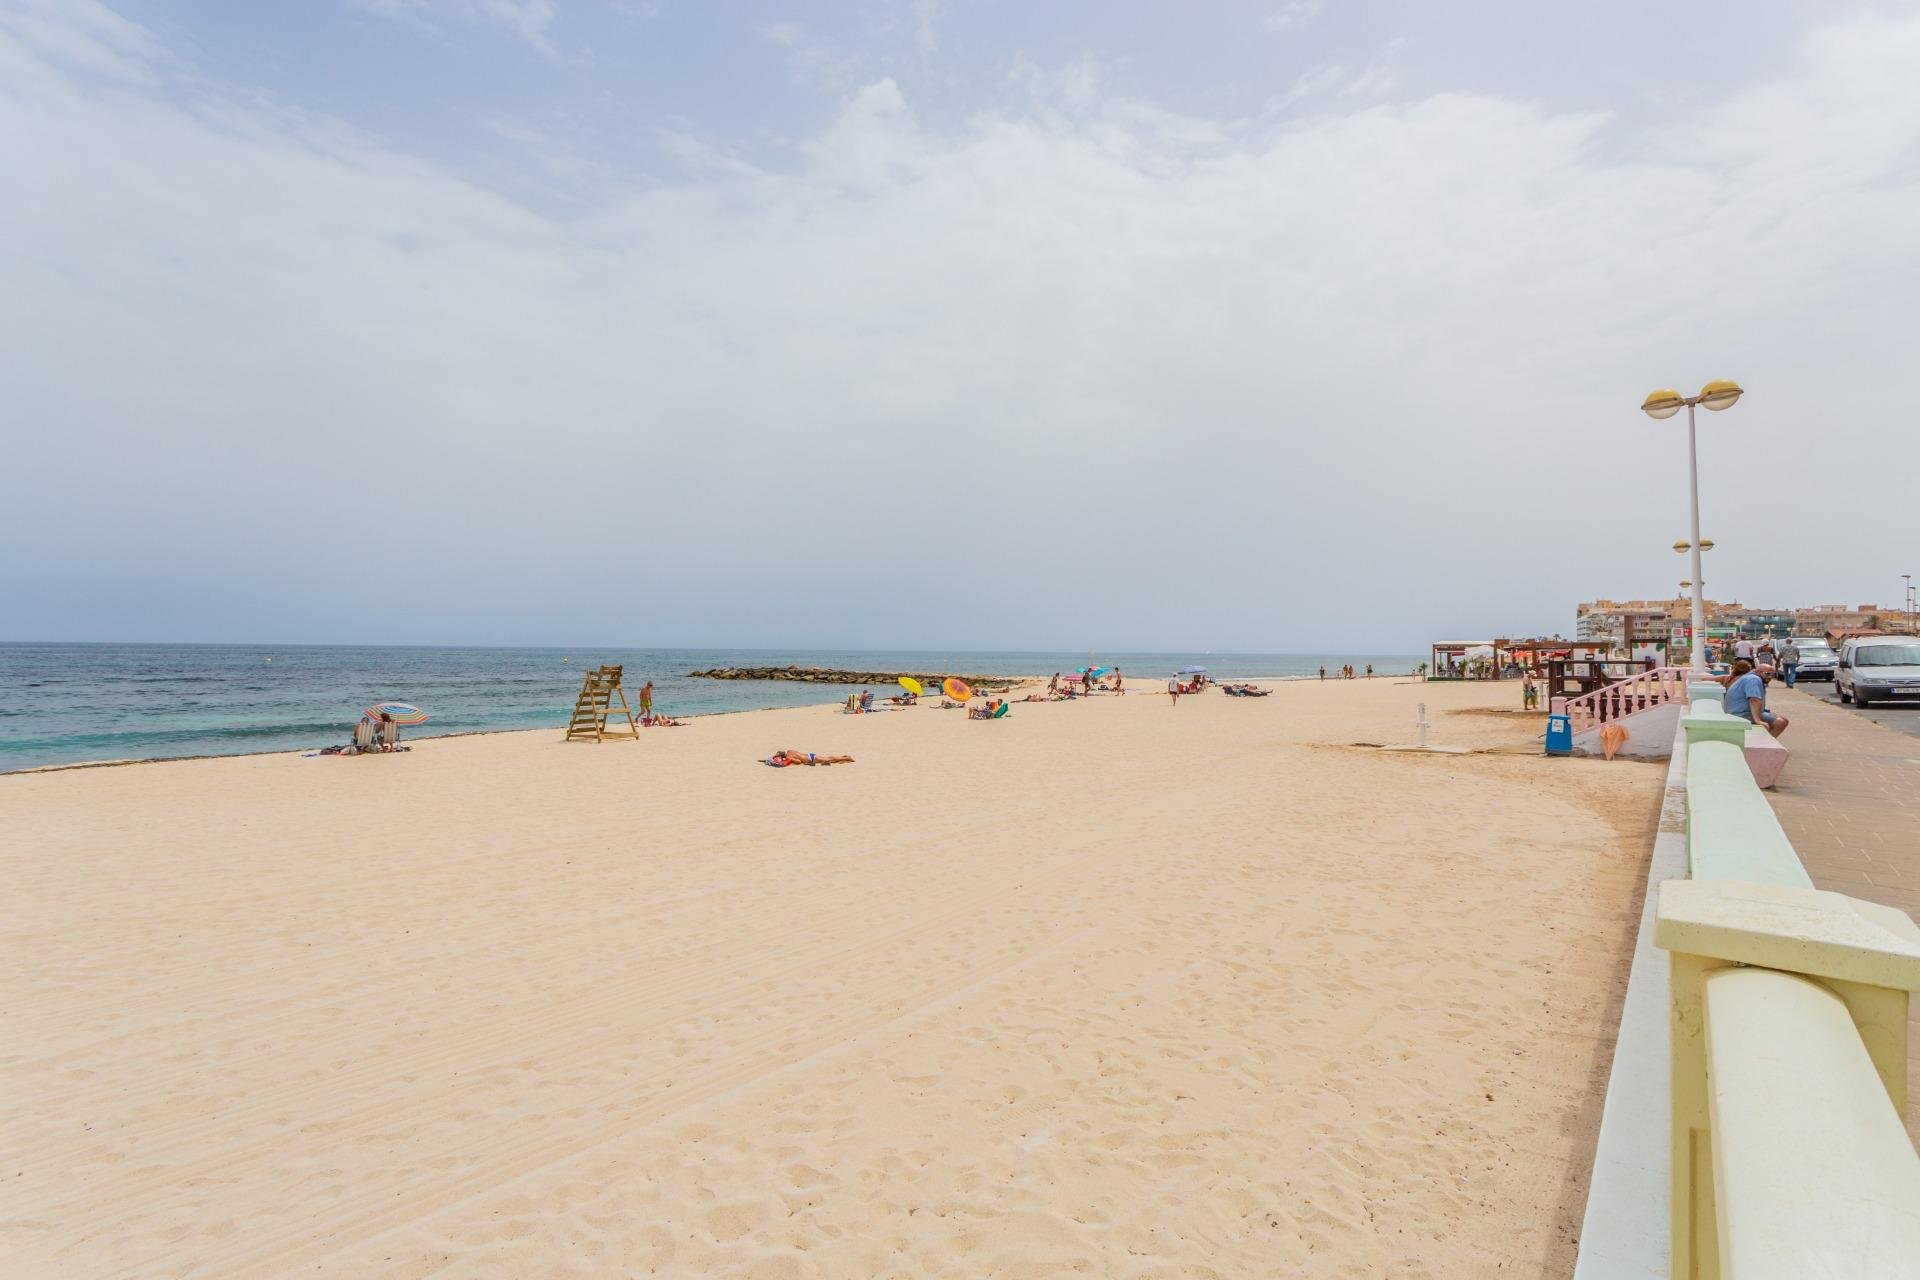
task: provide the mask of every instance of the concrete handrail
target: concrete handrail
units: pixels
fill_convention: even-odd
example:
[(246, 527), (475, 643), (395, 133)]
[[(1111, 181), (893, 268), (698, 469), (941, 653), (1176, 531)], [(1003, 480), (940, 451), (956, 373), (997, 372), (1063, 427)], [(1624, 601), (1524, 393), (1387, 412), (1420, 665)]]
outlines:
[(1920, 1256), (1920, 1161), (1857, 1033), (1847, 1004), (1829, 989), (1804, 978), (1764, 969), (1720, 969), (1703, 981), (1703, 1017), (1720, 1270), (1741, 1280), (1800, 1280), (1821, 1276), (1865, 1277), (1911, 1274)]
[(1709, 696), (1694, 700), (1685, 719), (1688, 859), (1692, 878), (1662, 883), (1655, 915), (1655, 945), (1670, 951), (1671, 1217), (1673, 1278), (1862, 1276), (1907, 1273), (1920, 1253), (1920, 1162), (1903, 1127), (1908, 1085), (1906, 1038), (1911, 991), (1920, 989), (1920, 927), (1896, 909), (1816, 890), (1747, 764), (1746, 721), (1727, 715)]
[[(1688, 849), (1691, 875), (1695, 880), (1722, 879), (1812, 887), (1812, 882), (1753, 777), (1742, 746), (1726, 741), (1696, 740), (1688, 749)], [(1745, 725), (1735, 717), (1725, 717), (1731, 724)]]
[[(1850, 1277), (1908, 1273), (1878, 1265), (1883, 1243), (1835, 1231), (1833, 1225), (1872, 1222), (1912, 1261), (1909, 1242), (1920, 1223), (1920, 1174), (1902, 1122), (1908, 1091), (1906, 1044), (1910, 991), (1920, 987), (1920, 929), (1895, 909), (1813, 889), (1729, 881), (1673, 880), (1660, 885), (1654, 939), (1671, 957), (1670, 1068), (1671, 1275), (1677, 1280), (1737, 1276)], [(1792, 1238), (1794, 1265), (1780, 1270), (1755, 1260), (1782, 1249), (1780, 1238)], [(1807, 1184), (1823, 1179), (1849, 1207), (1839, 1212)], [(1727, 984), (1735, 976), (1773, 979), (1762, 984)]]

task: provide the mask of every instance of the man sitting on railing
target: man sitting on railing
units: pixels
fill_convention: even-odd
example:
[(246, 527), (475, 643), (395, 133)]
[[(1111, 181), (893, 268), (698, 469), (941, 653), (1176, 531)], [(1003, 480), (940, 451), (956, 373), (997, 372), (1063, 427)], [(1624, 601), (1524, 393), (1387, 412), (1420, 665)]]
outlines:
[[(1733, 664), (1733, 674), (1723, 698), (1723, 707), (1727, 714), (1746, 719), (1753, 723), (1764, 725), (1772, 736), (1778, 739), (1790, 724), (1787, 717), (1765, 709), (1766, 685), (1762, 675), (1754, 671), (1752, 663), (1742, 657)], [(1771, 675), (1771, 668), (1766, 668), (1766, 673)]]

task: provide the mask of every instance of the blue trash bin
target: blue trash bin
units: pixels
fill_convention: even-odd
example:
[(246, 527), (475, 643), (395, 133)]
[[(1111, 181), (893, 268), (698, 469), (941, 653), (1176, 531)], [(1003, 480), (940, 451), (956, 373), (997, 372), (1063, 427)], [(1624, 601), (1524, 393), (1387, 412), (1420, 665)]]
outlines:
[(1572, 734), (1570, 716), (1563, 713), (1549, 715), (1545, 737), (1545, 753), (1551, 755), (1570, 756), (1572, 747)]

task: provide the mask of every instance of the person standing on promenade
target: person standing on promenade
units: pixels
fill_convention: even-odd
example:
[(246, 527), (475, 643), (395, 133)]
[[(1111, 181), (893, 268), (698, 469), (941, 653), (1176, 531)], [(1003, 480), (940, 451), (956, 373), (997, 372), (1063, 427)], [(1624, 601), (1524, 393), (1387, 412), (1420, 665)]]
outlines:
[(1739, 717), (1764, 726), (1774, 738), (1779, 738), (1789, 725), (1788, 718), (1765, 708), (1766, 688), (1764, 679), (1754, 669), (1749, 660), (1742, 658), (1735, 661), (1732, 675), (1723, 698), (1723, 707), (1727, 714)]
[(1756, 660), (1755, 646), (1752, 640), (1747, 638), (1740, 638), (1734, 641), (1733, 650), (1733, 657), (1736, 662), (1743, 660), (1752, 665)]
[(1787, 688), (1796, 688), (1797, 670), (1801, 660), (1801, 655), (1794, 641), (1790, 636), (1779, 650), (1780, 667)]

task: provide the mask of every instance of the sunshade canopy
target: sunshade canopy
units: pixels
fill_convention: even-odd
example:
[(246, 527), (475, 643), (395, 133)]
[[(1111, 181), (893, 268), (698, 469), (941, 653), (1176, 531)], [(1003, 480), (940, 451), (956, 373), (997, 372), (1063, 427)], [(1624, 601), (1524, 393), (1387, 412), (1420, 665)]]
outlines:
[(369, 707), (364, 714), (375, 719), (387, 718), (400, 725), (417, 725), (427, 722), (428, 716), (425, 712), (410, 704), (395, 702), (381, 702)]

